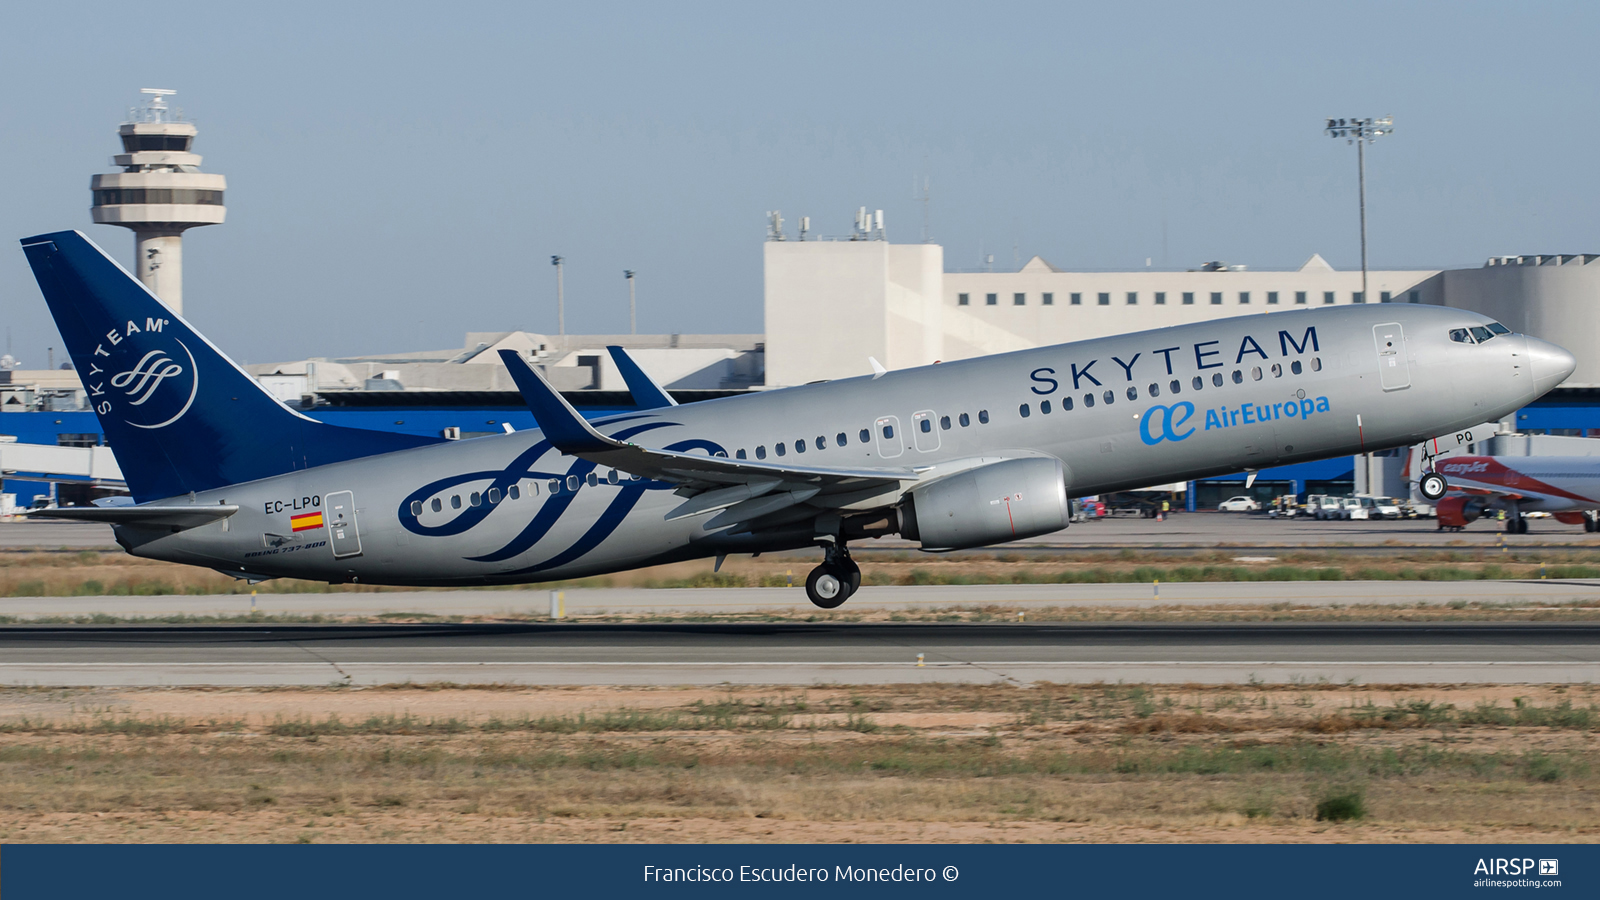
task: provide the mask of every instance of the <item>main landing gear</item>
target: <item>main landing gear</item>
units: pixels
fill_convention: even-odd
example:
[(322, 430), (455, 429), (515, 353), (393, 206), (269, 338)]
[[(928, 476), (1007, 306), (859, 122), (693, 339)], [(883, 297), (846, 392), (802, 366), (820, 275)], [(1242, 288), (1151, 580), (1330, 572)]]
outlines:
[(1505, 529), (1506, 533), (1511, 534), (1528, 534), (1528, 525), (1527, 520), (1524, 516), (1518, 515), (1514, 515), (1507, 518)]
[(809, 573), (806, 582), (807, 596), (813, 604), (822, 609), (833, 609), (843, 604), (859, 587), (861, 579), (860, 567), (850, 558), (848, 548), (841, 540), (827, 545), (824, 562)]

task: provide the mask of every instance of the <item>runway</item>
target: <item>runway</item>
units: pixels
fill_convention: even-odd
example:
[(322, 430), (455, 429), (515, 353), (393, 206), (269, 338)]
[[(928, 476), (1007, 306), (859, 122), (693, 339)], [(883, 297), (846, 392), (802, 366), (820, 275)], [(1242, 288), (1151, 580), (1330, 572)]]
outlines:
[(27, 626), (0, 628), (0, 684), (49, 686), (235, 686), (421, 683), (566, 685), (869, 684), (936, 682), (1315, 683), (1592, 683), (1600, 679), (1600, 624), (1148, 624), (1031, 625), (1025, 624), (556, 624), (383, 626), (73, 627)]
[[(894, 586), (864, 586), (846, 605), (844, 611), (923, 610), (994, 606), (1021, 609), (1067, 606), (1128, 608), (1166, 606), (1247, 607), (1287, 603), (1297, 606), (1397, 605), (1475, 603), (1533, 606), (1558, 604), (1600, 606), (1600, 580), (1484, 581), (1345, 581), (1152, 583)], [(232, 617), (251, 614), (306, 616), (369, 616), (414, 613), (441, 616), (545, 616), (549, 610), (549, 590), (394, 591), (367, 593), (330, 593), (125, 596), (43, 597), (0, 597), (0, 615), (24, 619), (108, 615), (126, 619), (179, 616)], [(815, 612), (800, 586), (792, 588), (565, 589), (563, 602), (567, 616), (766, 614), (809, 614)]]

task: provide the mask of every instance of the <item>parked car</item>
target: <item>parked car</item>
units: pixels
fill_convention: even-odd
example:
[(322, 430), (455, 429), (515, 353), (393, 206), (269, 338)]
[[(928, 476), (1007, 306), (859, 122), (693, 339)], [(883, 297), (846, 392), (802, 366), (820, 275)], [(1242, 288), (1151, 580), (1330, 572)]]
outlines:
[(1217, 510), (1224, 512), (1252, 512), (1260, 510), (1260, 504), (1250, 496), (1239, 495), (1220, 502)]

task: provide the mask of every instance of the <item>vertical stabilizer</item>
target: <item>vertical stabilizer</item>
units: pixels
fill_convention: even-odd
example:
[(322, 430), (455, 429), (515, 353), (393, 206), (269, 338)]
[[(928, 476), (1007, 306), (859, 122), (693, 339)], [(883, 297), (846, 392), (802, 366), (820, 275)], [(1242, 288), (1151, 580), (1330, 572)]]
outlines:
[(300, 414), (281, 403), (81, 233), (68, 231), (22, 239), (24, 251), (133, 496), (140, 502), (264, 478), (314, 466), (424, 445), (434, 439), (327, 425)]

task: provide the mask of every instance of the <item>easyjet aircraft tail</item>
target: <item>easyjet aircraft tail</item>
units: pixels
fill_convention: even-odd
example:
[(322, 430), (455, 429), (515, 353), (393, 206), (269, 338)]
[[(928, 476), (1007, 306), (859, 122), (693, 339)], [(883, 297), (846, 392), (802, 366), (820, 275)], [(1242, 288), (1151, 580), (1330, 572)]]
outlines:
[(336, 426), (318, 422), (285, 406), (80, 232), (64, 231), (22, 239), (23, 248), (134, 499), (142, 502), (264, 478), (306, 468), (433, 443), (435, 439)]

